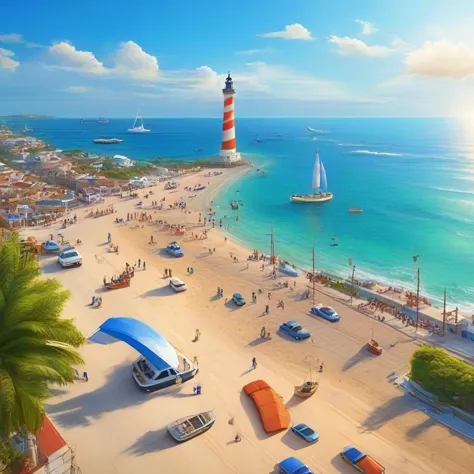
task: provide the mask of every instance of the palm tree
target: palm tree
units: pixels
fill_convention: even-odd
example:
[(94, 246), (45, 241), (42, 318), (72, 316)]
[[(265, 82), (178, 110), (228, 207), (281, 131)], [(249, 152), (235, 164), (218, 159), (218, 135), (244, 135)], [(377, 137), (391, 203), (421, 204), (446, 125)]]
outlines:
[(62, 311), (70, 293), (63, 289), (57, 280), (39, 278), (40, 270), (36, 259), (28, 252), (22, 252), (18, 236), (15, 232), (6, 242), (0, 242), (0, 437), (6, 439), (13, 431), (24, 431), (36, 434), (41, 427), (44, 411), (43, 403), (50, 395), (48, 384), (52, 383), (62, 385), (73, 382), (75, 373), (73, 365), (82, 364), (83, 360), (76, 349), (86, 340), (70, 319), (61, 319)]

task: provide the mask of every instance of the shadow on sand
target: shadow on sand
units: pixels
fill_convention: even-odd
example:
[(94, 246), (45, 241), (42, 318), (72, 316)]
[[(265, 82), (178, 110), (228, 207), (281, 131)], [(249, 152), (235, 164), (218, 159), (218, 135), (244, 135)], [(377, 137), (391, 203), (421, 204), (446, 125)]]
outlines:
[(307, 399), (300, 397), (297, 396), (293, 394), (293, 395), (286, 404), (285, 404), (288, 409), (290, 409), (301, 404), (304, 400), (308, 400)]
[(271, 337), (267, 338), (258, 337), (252, 341), (248, 344), (246, 345), (249, 347), (254, 347), (269, 341), (271, 340)]
[(228, 301), (224, 303), (224, 305), (230, 312), (236, 311), (244, 307), (242, 306), (237, 306), (230, 298)]
[(176, 292), (169, 286), (171, 285), (165, 285), (165, 286), (153, 289), (146, 292), (139, 296), (143, 297), (141, 298), (156, 297), (161, 297), (168, 296), (176, 294)]
[(301, 438), (292, 432), (289, 428), (280, 440), (288, 447), (293, 450), (299, 450), (317, 443), (309, 443), (305, 441)]
[(415, 401), (405, 394), (403, 394), (388, 400), (383, 404), (377, 407), (371, 412), (362, 425), (365, 429), (370, 431), (379, 429), (381, 427), (389, 421), (397, 417), (418, 409)]
[(163, 258), (170, 259), (175, 260), (173, 259), (177, 259), (180, 257), (175, 257), (171, 255), (167, 252), (165, 248), (161, 248), (158, 252), (158, 255)]
[(165, 428), (153, 431), (149, 431), (136, 440), (135, 443), (125, 450), (124, 453), (126, 453), (137, 456), (141, 456), (155, 452), (163, 451), (177, 446), (178, 443), (171, 438), (165, 426)]
[(270, 436), (264, 432), (258, 412), (251, 399), (246, 395), (244, 391), (241, 391), (240, 397), (240, 401), (244, 411), (250, 420), (253, 429), (257, 438), (261, 440), (266, 439)]
[(277, 335), (283, 339), (294, 343), (303, 344), (309, 342), (309, 339), (301, 340), (303, 339), (298, 339), (298, 340), (294, 338), (285, 332), (279, 329), (276, 332)]
[(73, 267), (66, 269), (62, 269), (62, 267), (58, 264), (57, 259), (57, 255), (55, 259), (54, 257), (54, 260), (50, 261), (41, 267), (41, 269), (42, 273), (47, 274), (58, 273), (63, 270), (67, 270), (75, 267)]
[(65, 426), (88, 426), (94, 423), (94, 420), (100, 418), (103, 414), (146, 403), (150, 399), (150, 395), (147, 395), (141, 392), (132, 380), (130, 363), (126, 363), (112, 368), (108, 374), (105, 384), (93, 391), (81, 394), (67, 400), (54, 404), (45, 404), (46, 411), (53, 416), (54, 420), (59, 424)]
[(363, 345), (360, 350), (346, 361), (342, 367), (341, 371), (347, 371), (354, 367), (360, 363), (367, 360), (377, 358), (377, 356), (372, 354), (367, 350), (366, 345)]

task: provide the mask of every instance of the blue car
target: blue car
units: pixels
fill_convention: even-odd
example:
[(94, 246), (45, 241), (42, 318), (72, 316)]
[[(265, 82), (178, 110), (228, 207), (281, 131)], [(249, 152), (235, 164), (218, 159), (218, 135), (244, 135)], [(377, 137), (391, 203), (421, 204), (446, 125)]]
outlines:
[(297, 340), (303, 340), (311, 337), (311, 334), (296, 321), (289, 321), (280, 325), (280, 330), (286, 333), (292, 337)]
[(239, 293), (235, 293), (232, 297), (232, 301), (238, 306), (242, 306), (246, 304), (246, 301), (243, 296)]
[(282, 474), (313, 474), (309, 467), (296, 458), (294, 457), (289, 457), (279, 463), (279, 472)]
[(167, 253), (175, 257), (182, 257), (184, 256), (184, 252), (183, 251), (177, 242), (171, 242), (166, 248)]
[(291, 427), (291, 429), (294, 433), (302, 438), (307, 442), (310, 443), (317, 442), (319, 439), (319, 434), (307, 425), (303, 423), (301, 423)]
[(313, 306), (310, 310), (311, 313), (318, 316), (331, 322), (336, 322), (340, 320), (340, 317), (336, 311), (332, 308), (328, 306)]

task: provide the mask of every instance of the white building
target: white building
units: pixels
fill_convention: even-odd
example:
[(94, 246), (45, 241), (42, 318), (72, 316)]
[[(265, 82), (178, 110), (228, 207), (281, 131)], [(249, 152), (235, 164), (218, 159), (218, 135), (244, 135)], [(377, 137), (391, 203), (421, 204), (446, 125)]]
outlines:
[(135, 166), (135, 162), (131, 160), (127, 157), (122, 155), (115, 155), (111, 160), (114, 164), (120, 167), (126, 167), (126, 168)]

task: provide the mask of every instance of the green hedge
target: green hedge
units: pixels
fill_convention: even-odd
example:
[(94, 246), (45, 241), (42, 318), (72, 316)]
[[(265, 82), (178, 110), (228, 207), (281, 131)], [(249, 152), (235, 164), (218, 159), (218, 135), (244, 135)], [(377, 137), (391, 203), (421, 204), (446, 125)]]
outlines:
[(448, 354), (445, 350), (427, 346), (423, 346), (415, 351), (411, 360), (411, 378), (425, 389), (438, 397), (440, 401), (449, 403), (463, 408), (472, 412), (474, 411), (474, 367), (467, 363)]

